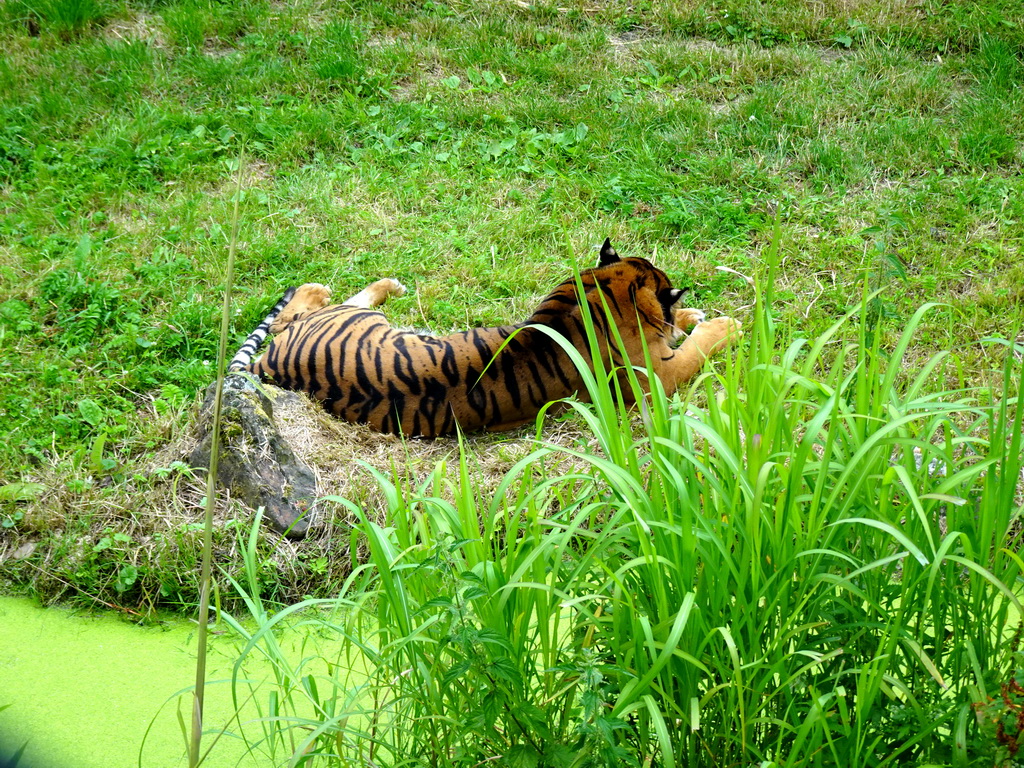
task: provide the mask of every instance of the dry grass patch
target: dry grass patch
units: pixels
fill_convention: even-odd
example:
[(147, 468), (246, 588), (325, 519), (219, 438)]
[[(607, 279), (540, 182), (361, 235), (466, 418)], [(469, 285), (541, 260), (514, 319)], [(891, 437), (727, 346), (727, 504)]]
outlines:
[(103, 31), (104, 37), (111, 42), (127, 42), (144, 41), (154, 48), (160, 50), (167, 50), (169, 46), (162, 28), (162, 21), (151, 14), (143, 12), (138, 12), (126, 18), (113, 20), (106, 25)]
[[(280, 408), (275, 408), (275, 420), (280, 431), (302, 460), (314, 468), (321, 496), (332, 495), (369, 502), (366, 508), (383, 509), (380, 493), (367, 494), (367, 487), (371, 485), (369, 469), (397, 478), (415, 488), (428, 480), (439, 466), (444, 466), (444, 478), (457, 485), (459, 442), (456, 438), (410, 439), (377, 433), (365, 426), (352, 424), (333, 418), (317, 403), (304, 396), (283, 400)], [(465, 436), (464, 441), (476, 481), (475, 487), (484, 491), (484, 497), (496, 488), (514, 464), (535, 449), (538, 444), (534, 428), (523, 428), (505, 433), (484, 433)], [(575, 422), (550, 420), (542, 434), (542, 442), (569, 449), (589, 445), (587, 433)], [(566, 472), (583, 468), (564, 457), (558, 463)]]

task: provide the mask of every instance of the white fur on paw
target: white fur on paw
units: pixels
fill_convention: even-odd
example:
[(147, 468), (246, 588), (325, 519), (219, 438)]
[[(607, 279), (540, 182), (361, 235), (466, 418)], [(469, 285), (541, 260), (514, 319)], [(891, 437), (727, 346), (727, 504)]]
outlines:
[(407, 292), (407, 288), (402, 283), (397, 280), (392, 278), (388, 278), (390, 285), (389, 291), (391, 296), (398, 297), (402, 296)]

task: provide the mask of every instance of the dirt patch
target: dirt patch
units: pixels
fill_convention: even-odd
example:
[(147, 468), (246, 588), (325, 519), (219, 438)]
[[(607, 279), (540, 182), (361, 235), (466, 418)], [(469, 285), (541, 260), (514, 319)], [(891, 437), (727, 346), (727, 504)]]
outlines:
[(707, 102), (707, 107), (712, 114), (719, 116), (734, 111), (750, 100), (750, 95), (745, 93), (740, 93), (731, 98), (728, 98)]
[(251, 156), (246, 158), (240, 172), (233, 171), (226, 175), (223, 180), (208, 186), (205, 193), (208, 198), (229, 198), (234, 195), (236, 188), (239, 184), (243, 190), (262, 187), (273, 180), (271, 166), (267, 163)]
[(110, 209), (107, 214), (108, 222), (118, 230), (122, 235), (141, 236), (152, 224), (148, 214), (136, 207), (130, 206), (119, 206)]
[(634, 29), (616, 34), (609, 35), (607, 39), (608, 43), (612, 48), (615, 55), (632, 55), (631, 47), (637, 44), (655, 40), (662, 36), (655, 31), (647, 29)]
[(832, 47), (822, 47), (817, 50), (818, 58), (823, 62), (831, 64), (835, 63), (844, 58), (849, 56), (851, 52), (847, 49)]
[(231, 45), (227, 45), (222, 41), (216, 38), (206, 38), (201, 52), (207, 57), (216, 59), (225, 58), (238, 52), (238, 49)]
[[(445, 72), (437, 63), (430, 61), (417, 63), (415, 71), (393, 83), (390, 89), (391, 98), (401, 102), (419, 100), (428, 92), (437, 90), (442, 88), (441, 81), (456, 73), (452, 72)], [(464, 74), (460, 76), (460, 90), (469, 87)]]
[(731, 55), (734, 53), (733, 46), (722, 45), (715, 41), (710, 39), (697, 37), (699, 38), (692, 38), (681, 41), (682, 46), (686, 49), (703, 52), (713, 52), (720, 53), (724, 55)]
[(392, 47), (398, 43), (406, 37), (398, 33), (394, 34), (382, 33), (369, 36), (364, 43), (367, 48), (375, 49)]
[[(0, 563), (7, 572), (0, 583), (28, 584), (44, 602), (74, 599), (138, 614), (159, 603), (197, 600), (206, 492), (205, 472), (190, 470), (187, 459), (198, 443), (195, 414), (186, 425), (177, 417), (167, 423), (177, 432), (162, 450), (132, 470), (132, 476), (115, 485), (100, 476), (72, 487), (62, 466), (43, 467), (26, 479), (46, 489), (33, 500), (19, 505), (19, 524), (0, 540)], [(405, 506), (415, 513), (428, 497), (452, 503), (468, 487), (482, 519), (495, 501), (500, 505), (499, 485), (518, 462), (540, 447), (533, 428), (464, 437), (467, 484), (461, 483), (460, 439), (404, 440), (334, 419), (308, 398), (288, 395), (275, 401), (274, 422), (295, 453), (314, 470), (317, 498), (304, 539), (288, 539), (265, 520), (259, 531), (260, 565), (280, 600), (297, 600), (340, 583), (367, 555), (351, 529), (361, 515), (381, 525), (388, 524), (388, 484), (396, 486)], [(218, 489), (213, 521), (214, 559), (220, 572), (239, 576), (255, 512), (222, 487)], [(599, 456), (599, 446), (578, 421), (550, 419), (543, 425), (542, 442)], [(521, 474), (531, 478), (562, 476), (586, 469), (586, 462), (561, 451), (520, 467)], [(116, 587), (125, 572), (138, 575), (131, 587)], [(508, 490), (514, 499), (521, 482), (514, 477)]]
[(117, 41), (126, 42), (143, 41), (147, 42), (153, 47), (159, 49), (165, 49), (169, 47), (161, 29), (160, 20), (151, 14), (143, 13), (138, 13), (126, 19), (119, 19), (108, 23), (103, 32), (105, 38), (109, 41)]

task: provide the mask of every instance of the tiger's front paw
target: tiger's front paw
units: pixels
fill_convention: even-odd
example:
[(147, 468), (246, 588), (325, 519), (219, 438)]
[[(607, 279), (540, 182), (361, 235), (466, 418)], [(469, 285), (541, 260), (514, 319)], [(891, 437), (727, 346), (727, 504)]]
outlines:
[(400, 297), (406, 293), (406, 287), (396, 279), (390, 278), (384, 278), (376, 281), (343, 302), (345, 305), (367, 309), (381, 306), (389, 297)]
[(677, 329), (688, 333), (697, 325), (705, 321), (706, 316), (704, 311), (696, 308), (683, 308), (674, 310), (674, 324)]
[(672, 342), (676, 342), (686, 335), (692, 332), (693, 329), (705, 320), (705, 315), (704, 311), (694, 308), (673, 309), (673, 325), (671, 329), (671, 338)]
[(742, 326), (740, 322), (731, 318), (723, 316), (699, 324), (691, 334), (691, 338), (695, 340), (699, 348), (706, 357), (723, 349), (728, 345), (737, 342), (742, 336)]

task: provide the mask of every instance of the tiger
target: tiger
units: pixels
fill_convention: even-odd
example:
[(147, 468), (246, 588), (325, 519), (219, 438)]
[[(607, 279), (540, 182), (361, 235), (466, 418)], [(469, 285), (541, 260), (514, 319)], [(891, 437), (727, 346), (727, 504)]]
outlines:
[[(244, 372), (284, 388), (308, 393), (336, 416), (383, 433), (428, 438), (461, 432), (507, 430), (533, 423), (547, 404), (573, 396), (588, 399), (582, 376), (551, 331), (569, 340), (593, 369), (582, 305), (589, 311), (606, 371), (616, 370), (621, 378), (625, 366), (645, 366), (645, 346), (653, 371), (668, 395), (692, 379), (710, 356), (741, 335), (741, 323), (724, 316), (706, 321), (704, 312), (694, 308), (674, 308), (686, 291), (674, 287), (664, 272), (642, 257), (621, 258), (608, 238), (600, 248), (598, 265), (562, 282), (543, 299), (525, 323), (474, 329), (438, 336), (393, 328), (376, 306), (407, 291), (395, 278), (380, 279), (340, 304), (330, 304), (331, 290), (322, 284), (308, 283), (287, 294), (248, 339), (228, 367), (231, 372)], [(268, 334), (275, 334), (263, 357), (251, 361)], [(630, 386), (621, 386), (622, 397), (631, 403), (635, 399)], [(639, 377), (645, 395), (651, 391), (645, 375)]]

